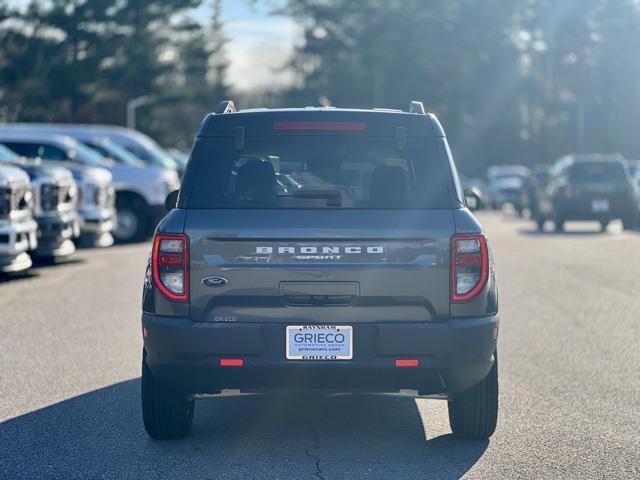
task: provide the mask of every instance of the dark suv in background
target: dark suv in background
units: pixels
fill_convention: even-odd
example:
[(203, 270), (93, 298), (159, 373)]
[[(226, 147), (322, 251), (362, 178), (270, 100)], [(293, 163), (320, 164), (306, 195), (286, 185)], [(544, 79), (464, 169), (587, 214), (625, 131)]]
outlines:
[[(144, 283), (142, 324), (143, 328), (142, 401), (144, 424), (149, 435), (159, 439), (185, 436), (191, 428), (195, 398), (217, 394), (226, 389), (255, 392), (297, 388), (344, 392), (402, 392), (448, 400), (451, 429), (459, 438), (486, 439), (495, 431), (498, 408), (498, 304), (493, 258), (483, 229), (467, 207), (442, 127), (435, 116), (425, 113), (421, 103), (413, 102), (409, 112), (326, 108), (235, 111), (232, 102), (223, 102), (217, 113), (206, 116), (199, 130), (175, 208), (158, 225)], [(168, 203), (175, 207), (176, 196), (169, 196)]]
[(620, 219), (625, 230), (636, 228), (638, 216), (639, 202), (638, 190), (630, 175), (627, 163), (621, 155), (588, 154), (568, 155), (557, 161), (551, 170), (547, 185), (537, 200), (537, 204), (533, 218), (539, 229), (543, 229), (546, 221), (553, 221), (557, 231), (563, 231), (565, 222), (576, 220), (599, 221), (603, 232), (612, 220)]

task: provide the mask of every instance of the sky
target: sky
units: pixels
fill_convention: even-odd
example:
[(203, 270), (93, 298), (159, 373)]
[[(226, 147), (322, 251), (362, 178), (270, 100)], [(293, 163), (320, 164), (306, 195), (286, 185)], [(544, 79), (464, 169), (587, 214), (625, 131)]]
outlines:
[[(225, 21), (225, 31), (230, 40), (227, 49), (227, 57), (231, 63), (228, 72), (228, 82), (235, 90), (265, 89), (275, 84), (280, 85), (292, 81), (290, 72), (282, 71), (291, 52), (299, 31), (290, 18), (269, 15), (265, 8), (250, 7), (245, 0), (223, 0), (223, 17)], [(199, 8), (195, 13), (196, 17), (205, 20), (210, 13), (206, 5)]]

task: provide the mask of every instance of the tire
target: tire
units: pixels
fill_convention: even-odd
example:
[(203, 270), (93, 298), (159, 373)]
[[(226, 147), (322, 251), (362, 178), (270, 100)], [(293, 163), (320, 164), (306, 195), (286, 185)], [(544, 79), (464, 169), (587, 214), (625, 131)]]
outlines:
[(142, 199), (129, 195), (125, 195), (116, 197), (117, 225), (112, 233), (115, 239), (120, 243), (130, 243), (140, 241), (144, 239), (148, 233), (149, 229), (148, 209), (146, 204)]
[(631, 230), (635, 230), (637, 226), (637, 218), (638, 218), (636, 214), (630, 214), (625, 216), (621, 219), (622, 221), (623, 229), (627, 231)]
[(146, 362), (146, 352), (143, 352), (142, 369), (142, 386), (141, 390), (143, 419), (145, 430), (150, 437), (161, 440), (168, 439), (177, 439), (185, 437), (191, 430), (194, 412), (194, 400), (187, 400), (187, 394), (159, 382), (153, 375)]
[(564, 220), (561, 220), (559, 219), (555, 221), (555, 231), (559, 233), (564, 232)]
[(454, 400), (448, 402), (449, 419), (451, 430), (456, 437), (467, 440), (486, 440), (494, 433), (497, 425), (498, 407), (498, 363), (496, 352), (494, 363), (489, 373), (481, 382), (462, 394), (456, 395)]

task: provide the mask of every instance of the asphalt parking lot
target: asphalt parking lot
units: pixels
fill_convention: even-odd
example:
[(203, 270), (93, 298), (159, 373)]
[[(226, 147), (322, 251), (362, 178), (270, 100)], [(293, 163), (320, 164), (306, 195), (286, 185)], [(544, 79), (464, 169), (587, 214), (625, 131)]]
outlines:
[(142, 425), (139, 394), (141, 335), (139, 323), (141, 286), (149, 244), (81, 251), (66, 264), (36, 268), (28, 276), (0, 281), (0, 478), (103, 478), (320, 479), (591, 478), (640, 478), (640, 254), (640, 234), (622, 232), (616, 224), (601, 235), (596, 225), (569, 224), (567, 234), (537, 233), (532, 223), (499, 214), (479, 214), (490, 237), (499, 275), (501, 311), (500, 356), (501, 407), (498, 430), (490, 442), (463, 442), (451, 437), (444, 402), (385, 396), (268, 396), (226, 397), (198, 402), (192, 434), (186, 440), (159, 442), (147, 438)]

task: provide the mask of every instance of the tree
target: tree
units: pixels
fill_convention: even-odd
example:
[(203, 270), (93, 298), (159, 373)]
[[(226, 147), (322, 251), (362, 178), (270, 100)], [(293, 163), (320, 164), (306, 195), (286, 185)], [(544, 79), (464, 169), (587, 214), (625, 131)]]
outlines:
[(496, 144), (485, 139), (500, 137), (509, 149), (517, 148), (519, 143), (518, 109), (510, 108), (517, 92), (521, 74), (517, 62), (518, 53), (510, 41), (509, 25), (520, 2), (514, 1), (508, 4), (502, 0), (479, 2), (468, 0), (435, 0), (427, 3), (417, 0), (394, 1), (374, 0), (355, 2), (347, 0), (293, 0), (281, 11), (294, 17), (304, 27), (304, 41), (294, 57), (293, 66), (301, 75), (299, 86), (290, 93), (289, 100), (315, 102), (319, 96), (325, 96), (338, 106), (407, 108), (411, 99), (424, 100), (430, 110), (438, 113), (444, 120), (459, 156), (471, 166), (478, 163), (479, 152), (485, 157), (480, 161), (503, 160)]
[[(0, 100), (4, 106), (2, 115), (9, 120), (27, 121), (124, 123), (127, 100), (146, 94), (156, 101), (143, 110), (140, 125), (142, 129), (169, 141), (185, 144), (187, 138), (191, 138), (203, 114), (204, 106), (191, 116), (193, 106), (208, 104), (206, 110), (212, 109), (210, 97), (220, 97), (226, 91), (224, 47), (227, 41), (223, 33), (220, 0), (212, 1), (213, 16), (208, 26), (192, 20), (189, 25), (176, 21), (201, 4), (201, 0), (124, 0), (117, 2), (109, 0), (62, 0), (38, 1), (32, 0), (24, 10), (0, 3)], [(176, 112), (189, 120), (175, 125)], [(175, 32), (182, 34), (176, 42)]]
[(635, 0), (592, 0), (559, 2), (550, 0), (376, 0), (289, 0), (275, 12), (291, 16), (303, 29), (303, 39), (290, 64), (300, 77), (298, 83), (280, 98), (282, 103), (307, 105), (317, 103), (320, 97), (327, 97), (337, 106), (406, 108), (410, 99), (420, 99), (443, 120), (459, 164), (467, 173), (480, 174), (492, 163), (548, 163), (571, 151), (621, 151), (631, 157), (640, 155), (640, 136), (632, 134), (640, 114), (640, 59), (633, 50), (640, 42), (640, 4)]
[[(165, 94), (159, 98), (160, 102), (153, 110), (152, 120), (147, 126), (150, 131), (156, 134), (167, 143), (183, 149), (189, 148), (200, 123), (206, 114), (214, 110), (218, 103), (229, 95), (229, 88), (226, 81), (226, 73), (228, 66), (225, 49), (228, 40), (225, 34), (220, 0), (212, 0), (210, 4), (211, 16), (207, 19), (194, 19), (191, 15), (181, 19), (172, 29), (172, 47), (177, 54), (176, 68), (171, 79), (165, 87)], [(171, 124), (172, 128), (167, 130), (167, 124)]]

